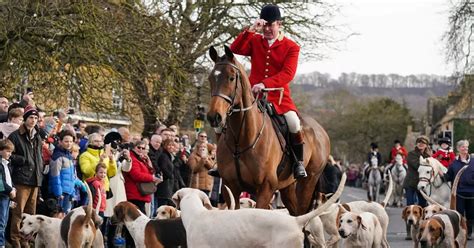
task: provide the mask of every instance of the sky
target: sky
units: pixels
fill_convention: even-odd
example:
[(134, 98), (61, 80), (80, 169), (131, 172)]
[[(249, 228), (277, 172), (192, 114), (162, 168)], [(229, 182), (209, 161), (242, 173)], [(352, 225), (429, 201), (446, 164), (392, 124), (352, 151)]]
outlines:
[(448, 66), (445, 61), (444, 50), (445, 45), (442, 37), (448, 26), (448, 20), (449, 0), (336, 0), (341, 6), (341, 12), (334, 18), (333, 22), (340, 25), (352, 32), (359, 34), (352, 37), (338, 45), (338, 50), (332, 50), (324, 53), (328, 58), (318, 61), (306, 61), (300, 60), (297, 73), (307, 73), (313, 71), (318, 71), (322, 73), (330, 73), (333, 78), (337, 78), (341, 72), (352, 72), (368, 74), (385, 74), (394, 73), (402, 75), (423, 74), (450, 75), (453, 67)]

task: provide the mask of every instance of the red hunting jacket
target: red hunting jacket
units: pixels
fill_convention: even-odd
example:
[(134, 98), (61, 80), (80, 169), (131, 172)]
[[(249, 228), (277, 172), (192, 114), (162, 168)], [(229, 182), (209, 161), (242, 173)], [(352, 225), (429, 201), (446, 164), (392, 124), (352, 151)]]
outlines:
[(278, 103), (280, 95), (280, 91), (269, 92), (268, 97), (268, 101), (272, 103), (275, 109), (278, 114), (283, 114), (291, 110), (298, 112), (296, 107), (291, 98), (291, 94), (289, 86), (295, 75), (297, 68), (298, 59), (300, 48), (295, 42), (287, 38), (281, 33), (270, 48), (267, 40), (260, 34), (246, 30), (244, 30), (230, 46), (233, 53), (251, 57), (251, 71), (249, 79), (252, 86), (259, 83), (263, 83), (266, 88), (271, 88), (284, 87), (283, 99), (280, 105)]

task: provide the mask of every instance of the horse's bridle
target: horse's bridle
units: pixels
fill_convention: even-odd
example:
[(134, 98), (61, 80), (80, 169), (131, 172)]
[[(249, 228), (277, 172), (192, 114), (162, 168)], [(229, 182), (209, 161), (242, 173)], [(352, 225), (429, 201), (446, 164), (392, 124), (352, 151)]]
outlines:
[(257, 99), (255, 97), (255, 99), (250, 106), (243, 108), (235, 108), (236, 104), (235, 103), (235, 98), (237, 94), (238, 84), (239, 82), (242, 89), (242, 83), (240, 70), (235, 64), (226, 62), (219, 62), (214, 65), (216, 66), (219, 65), (228, 65), (232, 67), (236, 70), (236, 80), (234, 89), (231, 95), (230, 96), (223, 94), (219, 92), (211, 94), (211, 97), (217, 96), (222, 98), (229, 104), (229, 108), (226, 112), (227, 118), (231, 115), (236, 112), (244, 112), (250, 110), (254, 105)]
[(426, 182), (431, 185), (432, 180), (434, 175), (434, 170), (431, 166), (427, 165), (420, 164), (420, 166), (430, 167), (432, 170), (430, 174), (430, 177), (419, 176), (419, 181)]
[[(246, 112), (254, 106), (258, 99), (256, 97), (250, 106), (242, 108), (236, 108), (235, 100), (237, 93), (238, 85), (239, 83), (242, 89), (243, 89), (241, 73), (239, 67), (232, 63), (228, 62), (219, 62), (214, 65), (227, 65), (233, 67), (236, 71), (236, 79), (234, 90), (230, 96), (223, 94), (219, 92), (211, 94), (211, 97), (220, 97), (224, 99), (229, 105), (229, 109), (225, 112), (228, 119), (233, 113), (240, 112), (244, 112), (244, 116), (240, 125), (237, 135), (231, 131), (234, 137), (235, 149), (228, 148), (233, 152), (234, 158), (238, 159), (240, 155), (250, 149), (255, 147), (263, 132), (265, 125), (265, 118), (263, 118), (262, 125), (254, 141), (250, 145), (243, 149), (239, 151), (239, 139), (246, 116), (247, 118)], [(227, 131), (226, 130), (227, 122), (223, 125), (223, 132)], [(265, 116), (265, 111), (261, 113)], [(242, 98), (244, 93), (242, 90)]]

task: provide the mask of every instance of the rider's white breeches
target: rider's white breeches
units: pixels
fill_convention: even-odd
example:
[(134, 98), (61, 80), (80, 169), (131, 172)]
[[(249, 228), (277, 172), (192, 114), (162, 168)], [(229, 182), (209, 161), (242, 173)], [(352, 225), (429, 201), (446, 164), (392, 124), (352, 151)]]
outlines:
[[(290, 133), (296, 133), (300, 131), (301, 129), (301, 125), (300, 120), (296, 112), (294, 111), (289, 111), (285, 113), (284, 116), (288, 124), (288, 126)], [(220, 134), (222, 133), (222, 127), (219, 126), (219, 127), (214, 128), (215, 133)]]
[(290, 133), (296, 133), (300, 131), (301, 129), (300, 119), (295, 111), (289, 111), (285, 113), (284, 116), (288, 124), (288, 126)]

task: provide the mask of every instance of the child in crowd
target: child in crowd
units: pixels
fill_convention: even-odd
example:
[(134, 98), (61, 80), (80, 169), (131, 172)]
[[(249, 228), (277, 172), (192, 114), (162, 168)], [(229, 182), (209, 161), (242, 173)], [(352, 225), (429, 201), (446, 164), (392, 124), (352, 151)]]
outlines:
[(454, 152), (451, 148), (451, 142), (450, 138), (446, 137), (439, 140), (438, 143), (440, 147), (432, 156), (441, 162), (444, 166), (444, 167), (448, 168), (450, 164), (454, 161), (456, 156)]
[(100, 163), (96, 166), (95, 175), (95, 176), (87, 180), (87, 182), (89, 185), (92, 193), (93, 201), (93, 206), (94, 210), (98, 209), (99, 213), (98, 211), (99, 216), (104, 217), (104, 212), (106, 208), (106, 196), (105, 183), (105, 179), (107, 175), (107, 167), (104, 163)]
[(12, 183), (11, 172), (9, 166), (9, 159), (14, 149), (14, 144), (10, 140), (6, 139), (7, 140), (0, 140), (0, 247), (5, 247), (6, 243), (5, 235), (6, 231), (6, 227), (8, 220), (10, 204), (10, 199), (14, 199), (16, 195), (16, 191)]

